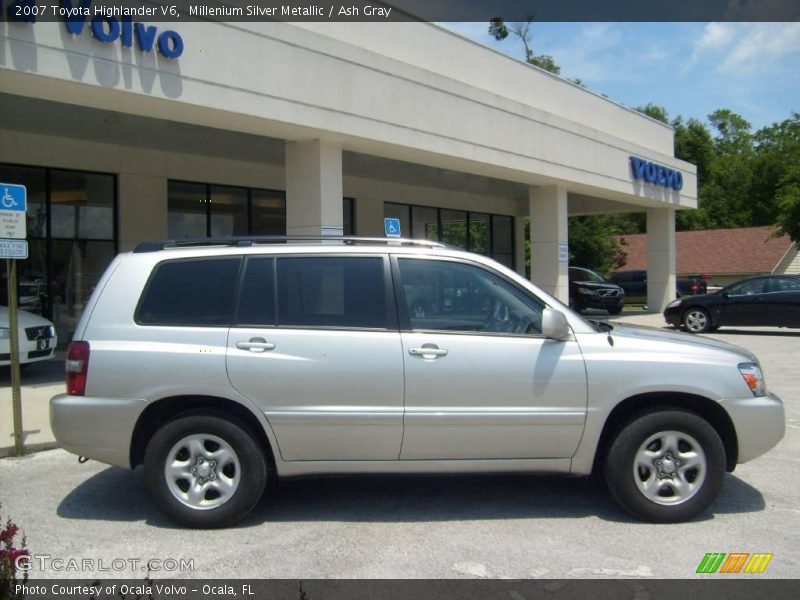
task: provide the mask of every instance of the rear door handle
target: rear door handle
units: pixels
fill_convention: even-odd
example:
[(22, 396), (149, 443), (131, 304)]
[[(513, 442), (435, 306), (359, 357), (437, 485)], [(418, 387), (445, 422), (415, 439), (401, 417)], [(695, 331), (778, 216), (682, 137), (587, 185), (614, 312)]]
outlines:
[(240, 341), (236, 343), (236, 347), (242, 350), (246, 350), (257, 353), (272, 350), (275, 348), (275, 344), (268, 342), (262, 338), (252, 338), (248, 341)]
[(448, 350), (439, 348), (439, 347), (433, 344), (426, 344), (421, 347), (415, 348), (410, 348), (408, 351), (411, 356), (416, 356), (428, 359), (443, 357), (448, 355)]

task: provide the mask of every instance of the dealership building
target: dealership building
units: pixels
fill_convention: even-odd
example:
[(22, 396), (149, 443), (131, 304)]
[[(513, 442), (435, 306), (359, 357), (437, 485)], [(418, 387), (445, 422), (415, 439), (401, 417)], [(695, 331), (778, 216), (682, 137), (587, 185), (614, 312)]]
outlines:
[(568, 216), (622, 212), (646, 212), (649, 306), (662, 308), (675, 294), (675, 210), (697, 207), (696, 167), (673, 157), (673, 129), (572, 83), (428, 23), (132, 22), (118, 19), (87, 21), (0, 22), (0, 182), (25, 184), (28, 194), (27, 227), (29, 258), (19, 263), (22, 304), (54, 320), (62, 340), (68, 339), (94, 286), (114, 255), (144, 240), (214, 236), (287, 234), (384, 236), (384, 218), (400, 218), (402, 236), (439, 240), (490, 256), (525, 274), (525, 218), (530, 217), (531, 279), (563, 300), (567, 298)]

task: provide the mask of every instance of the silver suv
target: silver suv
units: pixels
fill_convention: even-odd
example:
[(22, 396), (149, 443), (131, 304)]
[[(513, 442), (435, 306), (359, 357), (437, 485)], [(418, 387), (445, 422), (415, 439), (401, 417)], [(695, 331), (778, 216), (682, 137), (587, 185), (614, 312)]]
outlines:
[(67, 353), (67, 393), (51, 399), (51, 422), (59, 443), (70, 452), (129, 469), (143, 464), (146, 484), (157, 505), (173, 520), (190, 527), (221, 527), (238, 522), (254, 508), (270, 478), (335, 473), (545, 472), (584, 475), (602, 472), (614, 497), (627, 511), (647, 521), (668, 522), (690, 519), (706, 509), (719, 493), (725, 472), (770, 450), (784, 435), (782, 400), (767, 392), (757, 358), (744, 349), (718, 341), (652, 329), (589, 322), (517, 274), (487, 258), (429, 242), (405, 240), (256, 238), (143, 244), (113, 261), (92, 295)]

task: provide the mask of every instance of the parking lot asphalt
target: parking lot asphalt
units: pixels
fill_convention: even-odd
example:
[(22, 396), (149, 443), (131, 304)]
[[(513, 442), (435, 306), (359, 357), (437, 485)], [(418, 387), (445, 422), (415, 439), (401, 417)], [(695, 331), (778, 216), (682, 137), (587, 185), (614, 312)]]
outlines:
[[(800, 331), (773, 328), (721, 330), (711, 336), (749, 348), (761, 358), (769, 388), (784, 399), (788, 424), (785, 438), (774, 450), (726, 475), (723, 490), (710, 511), (693, 523), (652, 526), (632, 520), (620, 511), (599, 484), (591, 480), (545, 476), (352, 477), (285, 480), (272, 487), (254, 513), (237, 528), (219, 531), (195, 531), (176, 528), (160, 514), (145, 492), (141, 471), (130, 472), (91, 461), (83, 465), (61, 449), (41, 452), (25, 457), (0, 459), (0, 514), (13, 517), (26, 533), (29, 550), (40, 558), (34, 561), (34, 577), (144, 577), (140, 565), (149, 560), (184, 559), (193, 561), (193, 568), (153, 574), (157, 577), (385, 578), (608, 578), (697, 578), (696, 569), (707, 552), (768, 552), (774, 555), (762, 577), (796, 578), (800, 561), (800, 538), (797, 534), (800, 500), (796, 492), (800, 487), (800, 376), (797, 368)], [(91, 559), (94, 567), (79, 571), (55, 569), (56, 559)], [(620, 319), (661, 326), (660, 316), (644, 315)], [(113, 559), (143, 562), (119, 571), (109, 567)]]

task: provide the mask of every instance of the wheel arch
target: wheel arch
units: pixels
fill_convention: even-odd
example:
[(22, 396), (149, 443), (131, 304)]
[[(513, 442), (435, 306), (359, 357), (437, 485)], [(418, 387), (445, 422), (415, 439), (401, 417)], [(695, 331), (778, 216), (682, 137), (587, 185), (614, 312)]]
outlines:
[(133, 430), (130, 447), (130, 465), (132, 469), (139, 465), (143, 464), (145, 451), (150, 440), (161, 425), (181, 414), (203, 412), (220, 415), (238, 421), (249, 428), (266, 454), (269, 470), (276, 471), (275, 456), (272, 443), (264, 425), (250, 409), (238, 402), (225, 398), (213, 396), (184, 395), (163, 398), (150, 403), (140, 415)]
[(608, 448), (619, 431), (638, 414), (655, 409), (681, 409), (694, 413), (708, 422), (719, 435), (725, 449), (727, 471), (732, 473), (738, 461), (738, 440), (735, 428), (729, 415), (719, 403), (703, 396), (686, 393), (668, 392), (652, 392), (632, 396), (617, 404), (606, 419), (597, 447), (593, 467), (593, 473), (599, 472)]

